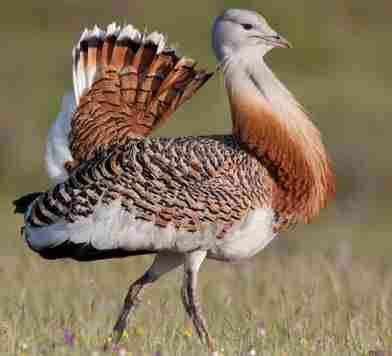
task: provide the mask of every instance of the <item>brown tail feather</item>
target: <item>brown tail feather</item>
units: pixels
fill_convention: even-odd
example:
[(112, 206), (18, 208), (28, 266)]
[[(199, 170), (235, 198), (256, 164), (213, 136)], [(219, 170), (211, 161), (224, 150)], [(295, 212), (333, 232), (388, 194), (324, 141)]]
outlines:
[(144, 137), (161, 124), (181, 105), (192, 96), (214, 74), (196, 68), (196, 62), (190, 58), (180, 57), (173, 49), (166, 47), (164, 37), (159, 33), (142, 34), (130, 25), (120, 28), (112, 23), (105, 32), (96, 27), (91, 31), (86, 30), (74, 51), (74, 80), (75, 94), (78, 107), (72, 119), (70, 138), (71, 151), (74, 159), (79, 162), (92, 158), (97, 150), (107, 146), (124, 142), (130, 138)]

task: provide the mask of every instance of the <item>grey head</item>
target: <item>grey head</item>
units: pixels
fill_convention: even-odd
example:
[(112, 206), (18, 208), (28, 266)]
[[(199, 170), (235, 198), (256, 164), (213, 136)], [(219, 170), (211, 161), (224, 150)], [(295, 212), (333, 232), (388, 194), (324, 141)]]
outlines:
[(216, 18), (212, 32), (212, 40), (213, 48), (218, 60), (221, 61), (227, 57), (237, 53), (243, 53), (249, 56), (249, 51), (258, 53), (261, 57), (274, 47), (280, 47), (287, 48), (291, 47), (288, 41), (281, 36), (274, 30), (269, 25), (265, 19), (259, 14), (253, 11), (241, 9), (227, 9), (223, 14)]

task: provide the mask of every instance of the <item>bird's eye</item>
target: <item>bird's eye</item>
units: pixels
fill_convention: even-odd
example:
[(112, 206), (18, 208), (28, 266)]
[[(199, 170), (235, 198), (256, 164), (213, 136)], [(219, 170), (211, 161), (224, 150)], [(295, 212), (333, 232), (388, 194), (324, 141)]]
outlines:
[(254, 27), (250, 24), (246, 23), (240, 25), (246, 30), (249, 30), (253, 28)]

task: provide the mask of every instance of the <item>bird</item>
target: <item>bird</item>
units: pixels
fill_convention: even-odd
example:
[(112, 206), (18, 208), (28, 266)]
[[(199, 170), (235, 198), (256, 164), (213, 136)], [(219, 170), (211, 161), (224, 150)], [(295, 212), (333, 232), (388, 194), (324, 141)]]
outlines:
[(281, 232), (299, 223), (310, 223), (336, 194), (336, 181), (332, 161), (323, 143), (320, 133), (303, 107), (266, 64), (264, 57), (272, 48), (288, 48), (292, 45), (271, 27), (262, 15), (247, 9), (228, 9), (216, 17), (212, 29), (212, 48), (218, 62), (218, 71), (223, 73), (232, 121), (232, 132), (228, 134), (204, 136), (150, 137), (151, 132), (164, 123), (178, 107), (193, 96), (216, 72), (198, 68), (194, 59), (185, 57), (168, 45), (166, 37), (158, 32), (141, 32), (131, 25), (119, 26), (114, 23), (103, 29), (97, 26), (85, 30), (73, 51), (73, 94), (65, 96), (61, 111), (49, 132), (45, 156), (46, 168), (52, 184), (46, 192), (31, 193), (15, 201), (15, 211), (24, 214), (23, 237), (31, 249), (47, 259), (70, 258), (80, 261), (87, 261), (150, 254), (155, 256), (151, 265), (143, 275), (131, 284), (113, 331), (113, 342), (118, 343), (127, 325), (128, 318), (140, 303), (145, 289), (167, 273), (179, 267), (183, 269), (181, 297), (186, 313), (192, 321), (197, 334), (213, 355), (217, 355), (217, 343), (210, 333), (202, 310), (197, 291), (199, 269), (205, 259), (213, 259), (225, 262), (234, 262), (252, 257), (262, 250)]

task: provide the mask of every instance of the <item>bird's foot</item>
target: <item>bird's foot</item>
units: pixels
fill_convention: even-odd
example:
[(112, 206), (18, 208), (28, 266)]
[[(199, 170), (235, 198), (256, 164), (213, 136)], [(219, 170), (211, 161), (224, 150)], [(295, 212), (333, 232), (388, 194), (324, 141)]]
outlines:
[(210, 355), (213, 356), (223, 356), (223, 353), (219, 351), (215, 350), (216, 351), (210, 351)]
[(123, 337), (128, 335), (126, 334), (128, 333), (121, 331), (122, 332), (114, 330), (110, 336), (106, 338), (106, 339), (102, 348), (104, 352), (105, 351), (111, 351), (119, 347), (120, 342)]

